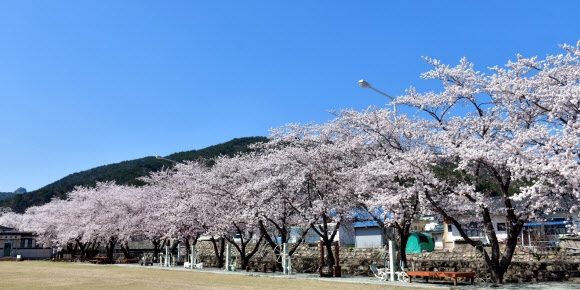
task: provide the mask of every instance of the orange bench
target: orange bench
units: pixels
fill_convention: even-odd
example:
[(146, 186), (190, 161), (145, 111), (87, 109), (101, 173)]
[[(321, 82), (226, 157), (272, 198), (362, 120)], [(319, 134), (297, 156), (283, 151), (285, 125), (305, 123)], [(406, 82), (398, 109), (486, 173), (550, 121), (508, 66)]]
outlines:
[(471, 284), (475, 283), (474, 282), (475, 272), (450, 272), (430, 271), (408, 271), (406, 272), (409, 277), (409, 283), (411, 283), (411, 277), (415, 276), (418, 277), (424, 277), (426, 282), (428, 282), (429, 277), (448, 277), (453, 278), (454, 286), (457, 286), (457, 278), (460, 277), (470, 277), (471, 279)]

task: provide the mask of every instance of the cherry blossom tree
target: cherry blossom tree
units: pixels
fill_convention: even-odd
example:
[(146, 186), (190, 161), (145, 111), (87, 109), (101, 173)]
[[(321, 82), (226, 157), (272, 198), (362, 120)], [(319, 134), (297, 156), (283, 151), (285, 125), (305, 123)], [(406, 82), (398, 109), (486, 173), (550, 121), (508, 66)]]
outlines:
[(310, 229), (318, 235), (325, 246), (326, 252), (326, 266), (332, 269), (335, 263), (332, 246), (341, 224), (351, 222), (357, 203), (354, 193), (352, 175), (343, 174), (346, 169), (356, 163), (346, 144), (349, 140), (340, 139), (341, 135), (335, 130), (332, 124), (317, 125), (313, 124), (302, 125), (298, 124), (291, 124), (272, 130), (270, 146), (281, 150), (290, 165), (300, 170), (296, 173), (301, 179), (301, 194), (304, 195), (305, 207), (299, 212), (302, 225), (310, 225)]
[[(222, 237), (235, 247), (240, 256), (242, 268), (246, 268), (250, 260), (259, 249), (264, 234), (259, 231), (258, 222), (258, 209), (262, 206), (256, 203), (257, 199), (256, 192), (247, 189), (249, 184), (256, 177), (252, 165), (254, 160), (252, 155), (241, 154), (233, 157), (222, 156), (215, 159), (215, 163), (210, 170), (206, 180), (208, 185), (206, 194), (212, 197), (212, 222), (207, 230), (214, 235)], [(234, 240), (234, 235), (240, 238)]]
[(175, 217), (172, 210), (172, 199), (174, 192), (171, 185), (172, 179), (172, 174), (171, 169), (165, 169), (158, 172), (150, 172), (149, 177), (140, 178), (148, 184), (141, 189), (143, 194), (140, 206), (141, 216), (141, 222), (139, 226), (139, 233), (153, 244), (153, 261), (158, 262), (158, 257), (164, 247), (169, 246), (170, 242), (170, 236), (169, 234), (172, 223), (167, 220)]
[[(87, 217), (86, 213), (89, 209), (81, 196), (86, 188), (78, 187), (72, 191), (66, 200), (62, 201), (56, 199), (48, 203), (49, 207), (44, 211), (45, 215), (38, 217), (34, 217), (32, 221), (43, 221), (53, 223), (57, 229), (57, 234), (54, 242), (61, 245), (66, 245), (67, 249), (71, 254), (74, 259), (78, 250), (81, 258), (82, 259), (90, 258), (96, 250), (97, 243), (93, 243), (88, 241), (83, 241), (84, 232), (86, 228), (90, 227), (91, 220)], [(88, 250), (90, 246), (94, 247), (90, 255)]]
[(170, 186), (164, 186), (165, 190), (171, 190), (173, 194), (168, 208), (172, 214), (166, 217), (170, 219), (169, 223), (171, 226), (167, 236), (175, 237), (178, 241), (183, 241), (187, 250), (187, 254), (190, 254), (191, 245), (196, 245), (199, 237), (207, 231), (207, 224), (211, 222), (211, 218), (204, 216), (204, 211), (200, 209), (205, 205), (206, 198), (199, 193), (204, 191), (205, 181), (208, 169), (205, 160), (199, 160), (194, 162), (188, 161), (175, 165)]
[(24, 215), (13, 212), (10, 208), (0, 208), (0, 225), (13, 228), (20, 230), (19, 227), (20, 227), (22, 223), (23, 216)]
[[(113, 182), (98, 182), (94, 188), (87, 188), (83, 191), (76, 191), (82, 193), (82, 197), (79, 196), (86, 208), (84, 215), (90, 219), (83, 235), (83, 241), (97, 241), (105, 245), (106, 253), (109, 258), (113, 259), (114, 250), (116, 245), (126, 246), (127, 242), (136, 235), (137, 226), (140, 222), (139, 215), (139, 211), (134, 207), (136, 195), (136, 187), (117, 185)], [(129, 251), (125, 248), (125, 255)], [(73, 194), (73, 199), (77, 197)]]
[(191, 243), (195, 245), (200, 235), (206, 231), (206, 222), (212, 219), (205, 217), (203, 212), (206, 202), (200, 194), (202, 181), (206, 177), (207, 168), (200, 162), (184, 162), (158, 172), (151, 172), (148, 177), (142, 178), (147, 184), (142, 190), (144, 201), (142, 205), (143, 218), (141, 224), (141, 233), (154, 244), (154, 257), (156, 257), (162, 248), (169, 245), (172, 238), (184, 242), (189, 255)]
[[(248, 181), (241, 186), (240, 190), (247, 193), (252, 197), (251, 202), (255, 205), (256, 215), (258, 219), (258, 226), (264, 238), (276, 256), (280, 265), (282, 261), (280, 253), (282, 245), (289, 242), (291, 233), (293, 227), (301, 227), (310, 228), (312, 224), (302, 222), (300, 213), (306, 209), (306, 197), (303, 193), (302, 186), (304, 181), (300, 174), (300, 167), (295, 165), (287, 156), (283, 150), (275, 149), (268, 149), (269, 144), (258, 144), (253, 147), (256, 151), (247, 155), (247, 166), (251, 169)], [(308, 231), (304, 231), (292, 245), (288, 252), (290, 257), (303, 241)]]
[[(475, 70), (473, 64), (464, 59), (455, 67), (444, 65), (437, 60), (425, 58), (435, 69), (423, 74), (422, 78), (441, 80), (444, 86), (441, 93), (429, 92), (422, 94), (412, 88), (398, 101), (417, 107), (432, 116), (432, 125), (439, 130), (427, 139), (430, 145), (448, 164), (456, 164), (455, 173), (446, 176), (451, 190), (425, 193), (425, 198), (445, 219), (453, 223), (465, 241), (476, 247), (480, 242), (470, 238), (463, 229), (467, 220), (461, 216), (469, 216), (479, 219), (483, 223), (490, 241), (491, 251), (478, 247), (483, 253), (495, 282), (502, 283), (504, 274), (510, 265), (517, 243), (517, 239), (526, 221), (535, 219), (557, 208), (565, 207), (564, 202), (573, 202), (572, 210), (576, 210), (578, 198), (577, 176), (573, 177), (570, 170), (578, 170), (578, 98), (580, 70), (577, 47), (563, 46), (567, 51), (567, 55), (549, 56), (544, 60), (519, 56), (516, 62), (508, 62), (505, 68), (491, 67), (493, 75), (489, 76)], [(502, 212), (507, 221), (507, 238), (501, 241), (492, 222), (492, 214)], [(501, 251), (500, 243), (505, 243), (505, 248)], [(481, 184), (493, 184), (491, 188)]]
[(58, 244), (64, 245), (71, 241), (63, 237), (61, 232), (66, 229), (62, 227), (66, 224), (60, 221), (64, 221), (59, 213), (63, 211), (66, 207), (67, 203), (65, 200), (58, 199), (54, 199), (50, 202), (40, 206), (29, 207), (22, 216), (21, 222), (17, 229), (34, 232), (37, 236), (37, 242), (50, 246)]
[(426, 186), (424, 182), (431, 181), (434, 177), (430, 167), (434, 164), (435, 156), (426, 146), (424, 137), (430, 134), (430, 128), (423, 120), (409, 119), (405, 116), (398, 116), (392, 111), (385, 109), (370, 108), (362, 112), (351, 110), (342, 110), (337, 120), (338, 127), (353, 139), (352, 144), (357, 144), (348, 149), (359, 157), (359, 166), (353, 167), (350, 172), (358, 178), (355, 186), (360, 204), (361, 216), (373, 218), (383, 230), (383, 234), (390, 234), (388, 228), (394, 228), (397, 233), (398, 260), (406, 265), (406, 255), (405, 250), (412, 223), (424, 210), (421, 198)]

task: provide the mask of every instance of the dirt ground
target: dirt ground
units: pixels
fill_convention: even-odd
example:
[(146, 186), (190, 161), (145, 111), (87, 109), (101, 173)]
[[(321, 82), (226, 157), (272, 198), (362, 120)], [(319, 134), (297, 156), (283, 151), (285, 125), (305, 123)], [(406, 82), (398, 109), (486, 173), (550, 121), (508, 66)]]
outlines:
[(177, 271), (146, 267), (123, 267), (111, 265), (96, 265), (81, 263), (38, 261), (23, 261), (21, 262), (0, 262), (0, 288), (7, 289), (144, 289), (297, 289), (405, 289), (400, 287), (375, 284), (359, 284), (292, 278), (255, 277), (246, 275), (218, 274), (209, 272), (189, 271)]

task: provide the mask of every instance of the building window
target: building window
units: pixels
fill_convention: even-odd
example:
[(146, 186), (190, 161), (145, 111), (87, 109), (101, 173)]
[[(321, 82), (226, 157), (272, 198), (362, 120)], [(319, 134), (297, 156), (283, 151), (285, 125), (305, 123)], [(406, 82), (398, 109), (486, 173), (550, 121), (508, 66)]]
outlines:
[(483, 228), (479, 223), (475, 222), (471, 222), (471, 223), (464, 225), (466, 234), (471, 237), (477, 237), (485, 235), (482, 229)]
[(22, 239), (20, 241), (20, 248), (24, 248), (25, 246), (25, 241), (26, 240)]
[(32, 248), (32, 245), (33, 239), (29, 239), (28, 242), (28, 248)]
[(450, 224), (447, 225), (447, 230), (448, 232), (452, 232), (452, 225)]
[(506, 223), (497, 223), (497, 231), (505, 231), (507, 230)]

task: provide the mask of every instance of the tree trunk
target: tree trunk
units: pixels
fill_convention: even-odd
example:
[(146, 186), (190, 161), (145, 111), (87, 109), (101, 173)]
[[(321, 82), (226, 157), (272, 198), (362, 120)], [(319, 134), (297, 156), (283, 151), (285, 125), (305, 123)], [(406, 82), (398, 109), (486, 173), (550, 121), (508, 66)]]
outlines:
[(250, 260), (259, 249), (261, 242), (264, 236), (265, 235), (261, 235), (257, 243), (256, 242), (253, 249), (249, 254), (242, 256), (241, 255), (242, 261), (242, 266), (241, 264), (242, 269), (246, 269), (248, 267), (249, 263)]
[[(191, 258), (191, 247), (196, 245), (199, 237), (199, 235), (194, 236), (196, 237), (185, 237), (184, 240), (185, 245), (186, 249), (186, 255), (189, 258), (186, 259), (189, 259), (190, 256)], [(190, 238), (192, 242), (190, 244)]]
[[(281, 256), (280, 254), (281, 250), (277, 242), (273, 240), (267, 231), (262, 220), (258, 220), (258, 224), (261, 234), (268, 244), (272, 250), (277, 261), (277, 269), (280, 271), (282, 268), (282, 263)], [(286, 238), (282, 235), (282, 242), (285, 242)], [(242, 268), (245, 269), (244, 265)]]
[[(281, 252), (282, 248), (281, 247), (283, 244), (288, 242), (287, 235), (288, 237), (288, 230), (284, 227), (279, 226), (271, 221), (269, 222), (272, 224), (278, 229), (281, 239), (281, 244), (279, 245), (276, 240), (275, 242), (271, 237), (267, 231), (264, 224), (262, 220), (258, 221), (260, 232), (272, 250), (277, 260), (277, 267), (280, 272), (282, 269), (282, 259)], [(289, 249), (288, 255), (292, 256), (293, 254), (302, 243), (304, 239), (308, 232), (306, 229), (302, 234), (298, 241), (294, 243), (291, 249)], [(308, 228), (309, 228), (313, 225), (311, 224)]]
[(77, 246), (75, 242), (74, 246), (72, 243), (67, 243), (67, 249), (70, 254), (71, 254), (71, 258), (75, 258), (77, 249)]
[(508, 269), (513, 257), (515, 250), (517, 246), (517, 239), (521, 232), (523, 228), (523, 222), (517, 222), (514, 224), (510, 224), (509, 228), (510, 228), (506, 242), (506, 245), (502, 255), (498, 262), (494, 263), (498, 265), (491, 271), (491, 277), (494, 283), (503, 283), (504, 276)]
[(191, 245), (189, 241), (189, 237), (185, 238), (184, 240), (186, 251), (186, 257), (185, 261), (189, 261), (188, 260), (191, 254)]
[(151, 241), (153, 245), (154, 249), (152, 260), (153, 262), (158, 263), (158, 258), (160, 251), (166, 243), (166, 239), (162, 240), (158, 238), (152, 238)]
[(106, 245), (105, 248), (106, 248), (107, 256), (112, 262), (113, 260), (114, 251), (117, 240), (116, 238), (109, 238), (109, 240)]
[(91, 252), (90, 255), (91, 258), (97, 255), (99, 250), (98, 250), (100, 246), (100, 242), (98, 242), (94, 241), (93, 243), (92, 241), (90, 252)]
[(212, 236), (211, 241), (213, 245), (214, 251), (215, 256), (218, 263), (218, 268), (222, 268), (224, 265), (224, 261), (225, 243), (225, 238), (223, 237), (219, 238), (219, 244), (220, 242), (219, 249), (218, 248), (218, 240), (217, 242)]
[(81, 243), (79, 239), (75, 239), (75, 242), (78, 246), (80, 251), (79, 256), (81, 260), (85, 258), (87, 258), (86, 255), (86, 249), (87, 243)]
[(409, 232), (404, 230), (405, 229), (397, 229), (399, 233), (398, 242), (399, 242), (397, 246), (398, 247), (398, 251), (397, 252), (399, 257), (397, 257), (400, 262), (399, 268), (401, 271), (403, 267), (406, 267), (407, 263), (406, 251), (406, 247), (408, 240), (409, 236)]
[[(487, 266), (489, 267), (491, 278), (494, 282), (499, 284), (503, 283), (503, 278), (510, 264), (517, 245), (517, 239), (523, 228), (524, 221), (518, 219), (511, 204), (510, 198), (503, 198), (506, 205), (506, 217), (508, 221), (507, 225), (508, 237), (506, 241), (506, 246), (502, 255), (500, 255), (500, 243), (493, 227), (491, 215), (487, 208), (482, 208), (482, 216), (488, 232), (488, 236), (490, 240), (491, 252), (491, 258), (488, 252), (482, 249)], [(453, 223), (461, 235), (464, 240), (474, 247), (482, 244), (478, 241), (475, 241), (469, 238), (464, 231), (460, 223), (454, 218), (448, 215), (446, 211), (442, 208), (427, 194), (426, 196), (429, 201), (445, 219)], [(507, 186), (504, 186), (504, 190), (507, 191)]]
[(326, 250), (326, 257), (325, 262), (327, 267), (332, 271), (332, 270), (335, 265), (334, 253), (332, 247), (333, 241), (329, 239), (327, 239), (324, 243)]
[(125, 259), (129, 259), (132, 258), (130, 252), (129, 253), (129, 248), (128, 241), (127, 243), (126, 241), (121, 244), (121, 249), (123, 253)]
[(239, 244), (235, 242), (230, 238), (226, 238), (228, 242), (234, 246), (238, 252), (242, 261), (242, 266), (241, 264), (242, 269), (246, 269), (249, 264), (249, 261), (254, 255), (258, 250), (263, 239), (265, 235), (260, 230), (260, 237), (257, 243), (255, 243), (253, 250), (248, 253), (246, 251), (247, 246), (252, 239), (254, 234), (249, 234), (248, 238), (245, 236), (240, 228), (236, 226), (237, 230), (237, 233), (241, 236), (241, 240)]
[(326, 216), (322, 216), (322, 225), (320, 225), (318, 229), (313, 224), (310, 228), (316, 232), (321, 238), (325, 248), (326, 248), (325, 266), (329, 268), (331, 271), (335, 263), (334, 258), (334, 254), (332, 248), (333, 241), (340, 226), (340, 222), (337, 222), (334, 227), (332, 234), (328, 237), (328, 219)]
[(170, 249), (170, 253), (171, 253), (175, 252), (180, 242), (180, 241), (176, 239), (177, 240), (174, 240), (171, 244)]

